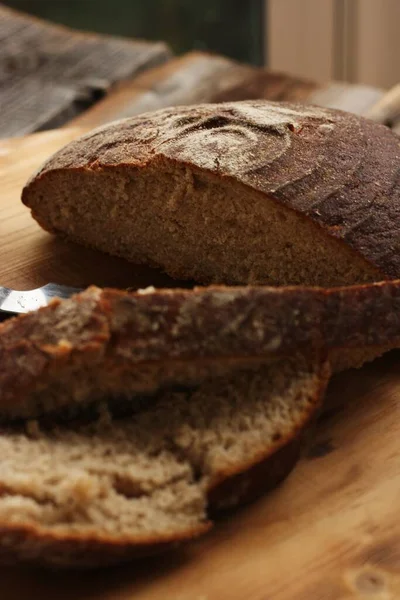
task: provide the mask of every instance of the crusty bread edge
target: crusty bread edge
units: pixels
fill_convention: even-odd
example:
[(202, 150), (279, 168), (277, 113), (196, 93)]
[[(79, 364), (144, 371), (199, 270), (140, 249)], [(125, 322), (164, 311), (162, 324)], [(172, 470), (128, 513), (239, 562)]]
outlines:
[[(51, 374), (55, 376), (64, 369), (68, 361), (78, 361), (79, 357), (106, 352), (111, 338), (110, 320), (114, 310), (114, 301), (133, 301), (136, 315), (151, 316), (152, 323), (160, 317), (158, 339), (155, 345), (154, 330), (141, 329), (138, 333), (143, 342), (140, 352), (145, 354), (131, 360), (131, 368), (152, 368), (162, 364), (171, 372), (176, 368), (184, 369), (194, 361), (200, 366), (217, 362), (222, 365), (240, 364), (287, 355), (295, 351), (307, 352), (313, 347), (325, 349), (331, 353), (334, 370), (361, 366), (363, 355), (368, 360), (400, 345), (400, 300), (400, 280), (326, 289), (302, 287), (275, 288), (258, 286), (228, 288), (224, 285), (190, 290), (159, 290), (146, 294), (130, 294), (122, 291), (90, 288), (82, 294), (97, 294), (92, 310), (93, 326), (90, 337), (71, 345), (62, 344), (62, 339), (52, 345), (29, 340), (24, 333), (24, 323), (29, 327), (37, 317), (60, 306), (60, 300), (56, 300), (49, 306), (0, 324), (0, 352), (8, 370), (0, 370), (0, 392), (7, 405), (15, 406)], [(259, 330), (250, 331), (247, 326), (244, 338), (236, 328), (236, 349), (231, 329), (225, 336), (225, 328), (238, 311), (242, 311), (254, 320), (264, 322)], [(41, 363), (35, 371), (18, 372), (14, 358), (23, 354), (31, 361), (40, 353)], [(180, 311), (187, 308), (193, 312), (195, 319), (188, 329), (179, 324)], [(220, 311), (208, 300), (224, 289), (227, 293), (227, 302)], [(196, 326), (196, 319), (201, 316), (201, 323), (206, 324), (206, 313), (212, 311), (211, 326), (215, 339), (210, 346), (207, 327)], [(171, 310), (172, 320), (162, 327), (161, 307)], [(113, 364), (111, 353), (105, 353), (103, 361), (118, 372), (118, 366)], [(280, 320), (286, 319), (284, 333), (279, 327)], [(76, 295), (77, 309), (83, 295)], [(236, 299), (230, 306), (230, 295)], [(335, 357), (342, 357), (341, 365)], [(152, 351), (146, 355), (147, 346)], [(12, 379), (6, 374), (12, 371)]]
[[(197, 527), (172, 535), (115, 538), (95, 535), (64, 534), (46, 531), (43, 527), (26, 524), (0, 523), (0, 564), (30, 563), (56, 568), (90, 568), (126, 562), (134, 558), (147, 556), (169, 550), (206, 532), (212, 527), (213, 521), (207, 520)], [(299, 457), (302, 444), (302, 435), (321, 404), (331, 371), (329, 361), (321, 358), (315, 358), (318, 368), (315, 374), (318, 378), (318, 386), (314, 397), (310, 399), (308, 412), (304, 413), (302, 421), (287, 434), (268, 447), (267, 452), (261, 453), (247, 462), (221, 473), (207, 485), (208, 512), (210, 516), (217, 515), (224, 511), (250, 502), (276, 486), (291, 472)]]

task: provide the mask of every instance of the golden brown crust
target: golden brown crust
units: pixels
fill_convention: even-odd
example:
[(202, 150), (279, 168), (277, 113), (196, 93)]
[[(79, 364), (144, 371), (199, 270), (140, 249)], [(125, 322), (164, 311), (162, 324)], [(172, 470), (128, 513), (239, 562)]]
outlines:
[(86, 170), (146, 168), (150, 162), (167, 160), (210, 172), (220, 178), (228, 177), (237, 183), (253, 188), (311, 220), (323, 228), (327, 235), (340, 240), (364, 259), (375, 279), (400, 277), (400, 143), (398, 137), (385, 127), (344, 112), (314, 107), (256, 100), (244, 102), (169, 108), (114, 123), (98, 129), (69, 144), (50, 159), (24, 189), (22, 199), (27, 206), (31, 206), (31, 195), (36, 187), (59, 170)]
[[(107, 371), (107, 392), (116, 396), (133, 383), (124, 381), (124, 377), (140, 368), (160, 378), (160, 384), (173, 381), (174, 377), (187, 372), (244, 362), (318, 348), (328, 351), (347, 351), (347, 366), (351, 366), (351, 351), (354, 350), (354, 366), (359, 366), (359, 351), (373, 352), (400, 346), (400, 282), (389, 282), (331, 289), (294, 287), (282, 288), (256, 287), (214, 287), (191, 290), (159, 290), (144, 294), (91, 288), (67, 301), (56, 300), (50, 306), (30, 314), (12, 319), (0, 325), (0, 414), (3, 418), (12, 413), (14, 417), (35, 415), (35, 411), (23, 413), (22, 408), (36, 393), (48, 391), (55, 381), (71, 374), (70, 391), (74, 390), (74, 379), (79, 373), (88, 380), (93, 373), (98, 378)], [(88, 401), (94, 390), (87, 388)], [(71, 393), (70, 405), (74, 401)]]

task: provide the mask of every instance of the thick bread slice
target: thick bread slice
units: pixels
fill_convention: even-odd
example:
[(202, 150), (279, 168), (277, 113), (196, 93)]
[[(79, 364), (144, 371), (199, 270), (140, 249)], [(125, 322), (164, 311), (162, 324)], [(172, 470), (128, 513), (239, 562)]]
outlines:
[(210, 378), (193, 392), (166, 392), (136, 415), (114, 420), (106, 412), (99, 420), (90, 423), (40, 429), (36, 421), (28, 423), (26, 430), (12, 426), (3, 429), (0, 438), (0, 560), (4, 562), (24, 561), (62, 566), (91, 566), (120, 562), (138, 554), (145, 554), (203, 533), (210, 527), (209, 514), (251, 499), (282, 480), (293, 466), (298, 454), (298, 435), (313, 415), (322, 397), (329, 374), (328, 364), (316, 358), (310, 360), (300, 356), (251, 369), (236, 370), (230, 376)]
[(0, 416), (2, 420), (31, 417), (60, 411), (73, 413), (84, 405), (108, 397), (115, 399), (130, 397), (134, 394), (150, 394), (161, 388), (176, 385), (191, 386), (200, 382), (210, 373), (224, 373), (234, 366), (297, 352), (309, 352), (317, 349), (330, 353), (334, 367), (360, 366), (362, 362), (400, 344), (400, 282), (385, 282), (328, 290), (320, 288), (214, 287), (189, 290), (164, 290), (130, 293), (93, 287), (65, 301), (56, 300), (49, 306), (32, 313), (9, 320), (0, 325)]
[(314, 107), (261, 101), (254, 101), (169, 108), (107, 125), (71, 143), (52, 157), (24, 188), (22, 199), (45, 229), (134, 262), (160, 266), (173, 276), (192, 279), (200, 283), (253, 284), (297, 284), (333, 286), (400, 277), (400, 139), (387, 128), (345, 112)]

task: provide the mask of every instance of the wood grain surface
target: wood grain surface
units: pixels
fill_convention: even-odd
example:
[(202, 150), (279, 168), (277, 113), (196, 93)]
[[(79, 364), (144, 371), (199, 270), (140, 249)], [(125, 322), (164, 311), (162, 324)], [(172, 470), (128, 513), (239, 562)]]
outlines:
[(147, 42), (118, 37), (78, 31), (42, 20), (24, 13), (12, 10), (0, 4), (0, 100), (1, 108), (0, 135), (4, 137), (21, 135), (61, 125), (93, 103), (110, 89), (114, 83), (132, 78), (145, 69), (164, 62), (170, 58), (171, 52), (165, 43), (159, 42)]
[[(1, 600), (26, 600), (37, 597), (44, 600), (398, 600), (400, 596), (400, 521), (398, 515), (400, 497), (400, 353), (394, 352), (358, 371), (343, 373), (331, 382), (327, 406), (335, 406), (319, 423), (307, 454), (282, 486), (256, 503), (223, 519), (208, 536), (170, 555), (107, 570), (81, 573), (57, 573), (31, 569), (0, 568)], [(78, 129), (36, 134), (28, 138), (0, 142), (0, 280), (2, 284), (28, 288), (52, 280), (77, 285), (91, 282), (124, 286), (141, 279), (157, 284), (163, 277), (150, 271), (141, 271), (124, 262), (56, 240), (39, 229), (19, 200), (22, 185), (45, 157), (79, 133)]]

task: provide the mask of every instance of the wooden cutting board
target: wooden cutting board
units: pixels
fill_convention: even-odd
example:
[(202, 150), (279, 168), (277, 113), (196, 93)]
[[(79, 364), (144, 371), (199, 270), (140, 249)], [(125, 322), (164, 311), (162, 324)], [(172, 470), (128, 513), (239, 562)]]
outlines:
[[(0, 568), (0, 600), (29, 600), (34, 597), (46, 600), (334, 600), (398, 600), (400, 596), (400, 370), (400, 353), (394, 352), (359, 371), (348, 372), (333, 379), (328, 394), (329, 403), (336, 406), (320, 423), (308, 453), (284, 484), (264, 498), (220, 522), (210, 534), (187, 547), (168, 556), (146, 560), (123, 567), (84, 573), (55, 573), (32, 569)], [(152, 271), (134, 267), (124, 262), (56, 240), (39, 229), (19, 200), (21, 188), (27, 178), (47, 156), (79, 133), (79, 129), (65, 129), (0, 143), (0, 280), (3, 284), (23, 288), (40, 285), (51, 280), (76, 285), (92, 283), (124, 286), (168, 283), (168, 278)]]

